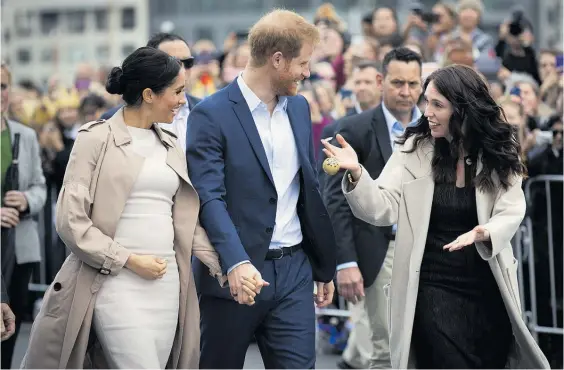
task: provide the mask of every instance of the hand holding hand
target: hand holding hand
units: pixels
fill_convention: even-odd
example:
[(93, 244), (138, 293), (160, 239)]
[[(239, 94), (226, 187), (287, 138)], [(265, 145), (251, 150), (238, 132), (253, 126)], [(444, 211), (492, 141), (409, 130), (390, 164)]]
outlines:
[(316, 295), (314, 292), (314, 298), (316, 302), (316, 306), (320, 308), (328, 306), (331, 302), (332, 304), (335, 288), (333, 281), (328, 282), (330, 283), (316, 282), (317, 290)]
[(167, 261), (159, 257), (154, 256), (150, 255), (143, 255), (131, 254), (126, 262), (125, 267), (131, 270), (138, 275), (143, 278), (149, 280), (153, 280), (162, 278), (166, 272), (167, 268)]
[[(243, 263), (229, 272), (228, 277), (228, 281), (232, 297), (240, 304), (254, 304), (254, 296), (261, 293), (260, 292), (263, 286), (267, 286), (270, 284), (263, 280), (259, 271), (250, 263)], [(254, 291), (255, 295), (251, 296), (245, 288), (250, 288)], [(250, 284), (250, 281), (254, 286), (253, 290)]]
[(478, 242), (486, 241), (490, 239), (490, 235), (488, 231), (483, 226), (479, 225), (470, 231), (466, 233), (461, 235), (452, 242), (444, 246), (443, 249), (446, 250), (448, 249), (450, 252), (462, 249), (464, 247), (472, 244)]

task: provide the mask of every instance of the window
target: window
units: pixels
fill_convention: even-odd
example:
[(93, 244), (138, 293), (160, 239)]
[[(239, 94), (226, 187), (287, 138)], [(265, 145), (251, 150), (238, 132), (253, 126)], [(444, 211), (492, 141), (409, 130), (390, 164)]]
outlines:
[(30, 62), (31, 60), (31, 53), (29, 49), (18, 49), (17, 54), (17, 59), (19, 63), (26, 64)]
[(44, 35), (48, 35), (57, 30), (59, 18), (58, 19), (59, 14), (55, 12), (44, 12), (40, 14), (40, 29), (42, 34)]
[(31, 26), (33, 14), (29, 11), (25, 12), (18, 11), (20, 12), (16, 12), (15, 16), (16, 34), (20, 37), (29, 37), (32, 32)]
[(41, 51), (40, 58), (41, 62), (51, 62), (55, 61), (55, 57), (56, 53), (54, 49), (52, 48), (46, 48)]
[(96, 56), (95, 56), (97, 61), (104, 62), (108, 61), (110, 56), (110, 50), (109, 45), (98, 45), (96, 49)]
[(135, 27), (135, 9), (133, 8), (125, 8), (123, 9), (122, 10), (122, 29), (134, 29)]
[(122, 45), (122, 53), (123, 57), (126, 57), (135, 51), (135, 46), (131, 45), (132, 44)]
[(106, 9), (98, 9), (94, 11), (95, 18), (96, 30), (101, 31), (107, 30), (108, 28), (108, 13)]
[(87, 57), (85, 49), (84, 49), (79, 45), (72, 45), (67, 49), (68, 51), (68, 62), (73, 64), (81, 62), (86, 61)]
[(74, 33), (83, 33), (85, 29), (85, 18), (86, 16), (85, 11), (71, 11), (67, 13), (68, 28), (69, 32)]

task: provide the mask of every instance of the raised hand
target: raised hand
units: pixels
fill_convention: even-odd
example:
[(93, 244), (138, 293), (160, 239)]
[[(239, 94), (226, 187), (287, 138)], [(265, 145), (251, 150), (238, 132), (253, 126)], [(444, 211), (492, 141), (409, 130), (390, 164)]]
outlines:
[(323, 140), (321, 141), (325, 148), (323, 150), (327, 157), (338, 159), (337, 160), (339, 163), (340, 168), (351, 171), (352, 176), (356, 179), (360, 178), (361, 170), (359, 163), (357, 155), (353, 148), (350, 146), (340, 134), (336, 134), (336, 139), (340, 147), (333, 145), (327, 140)]

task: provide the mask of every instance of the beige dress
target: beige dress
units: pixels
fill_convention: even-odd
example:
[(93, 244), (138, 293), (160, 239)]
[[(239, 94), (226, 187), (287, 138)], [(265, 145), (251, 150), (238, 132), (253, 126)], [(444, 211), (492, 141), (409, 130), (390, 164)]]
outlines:
[(180, 287), (178, 271), (173, 246), (174, 234), (172, 218), (173, 197), (179, 186), (179, 177), (166, 163), (167, 150), (159, 140), (154, 131), (128, 127), (133, 139), (130, 145), (124, 146), (124, 150), (130, 150), (145, 157), (144, 163), (121, 216), (115, 234), (114, 240), (135, 254), (154, 255), (168, 260), (167, 272), (161, 280), (146, 280), (125, 268), (116, 276), (109, 276), (98, 293), (94, 311), (94, 327), (111, 368), (165, 368), (172, 348), (178, 321)]

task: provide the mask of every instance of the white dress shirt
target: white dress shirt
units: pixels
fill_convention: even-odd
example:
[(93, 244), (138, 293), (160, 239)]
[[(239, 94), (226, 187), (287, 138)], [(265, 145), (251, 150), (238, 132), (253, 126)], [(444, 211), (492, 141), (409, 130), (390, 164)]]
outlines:
[(186, 141), (187, 123), (187, 119), (190, 112), (187, 100), (184, 105), (180, 107), (178, 112), (174, 118), (171, 124), (164, 123), (160, 123), (160, 126), (165, 129), (171, 131), (176, 134), (177, 138), (177, 142), (184, 154), (186, 151)]
[[(393, 115), (385, 106), (384, 101), (381, 104), (384, 115), (388, 129), (389, 134), (390, 138), (390, 142), (393, 150), (396, 148), (395, 142), (397, 138), (401, 136), (405, 130), (403, 126)], [(417, 106), (415, 106), (412, 113), (412, 119), (408, 126), (416, 125), (418, 121), (422, 114), (421, 113)], [(337, 270), (353, 267), (358, 267), (357, 261), (352, 261), (337, 265)], [(396, 228), (395, 224), (392, 226), (395, 233)]]

